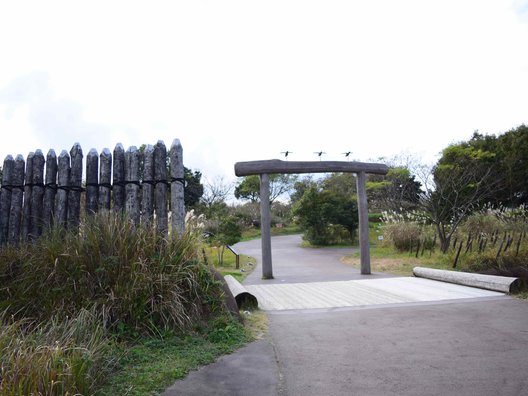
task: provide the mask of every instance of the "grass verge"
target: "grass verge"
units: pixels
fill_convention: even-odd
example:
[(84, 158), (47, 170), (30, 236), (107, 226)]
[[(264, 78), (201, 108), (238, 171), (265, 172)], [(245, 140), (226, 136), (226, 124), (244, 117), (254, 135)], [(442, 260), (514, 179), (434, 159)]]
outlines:
[(184, 378), (190, 371), (195, 370), (204, 365), (212, 363), (220, 356), (231, 353), (251, 341), (262, 338), (267, 332), (268, 326), (267, 315), (258, 309), (254, 311), (242, 313), (246, 327), (235, 321), (217, 321), (208, 328), (197, 329), (194, 333), (184, 336), (173, 336), (163, 339), (144, 339), (132, 346), (121, 346), (121, 352), (122, 358), (119, 362), (119, 369), (108, 383), (95, 394), (99, 396), (128, 395), (154, 395), (172, 385), (174, 381)]
[[(413, 276), (413, 267), (420, 266), (438, 269), (447, 269), (452, 270), (452, 265), (448, 262), (447, 258), (437, 253), (435, 253), (430, 256), (427, 252), (422, 256), (409, 255), (408, 253), (401, 253), (390, 247), (371, 245), (370, 256), (371, 254), (371, 270), (374, 272), (382, 272), (402, 276)], [(342, 261), (345, 264), (360, 268), (360, 253), (354, 253), (343, 258)]]
[(95, 394), (103, 396), (124, 395), (145, 395), (156, 394), (170, 386), (174, 381), (184, 378), (189, 372), (216, 360), (219, 356), (230, 353), (252, 340), (251, 334), (237, 321), (224, 321), (215, 323), (206, 329), (200, 329), (192, 333), (182, 336), (171, 336), (161, 339), (142, 339), (131, 345), (120, 345), (122, 358), (119, 362), (119, 368), (108, 383)]
[(207, 263), (211, 265), (224, 276), (226, 275), (230, 275), (234, 277), (241, 283), (253, 270), (256, 264), (256, 260), (249, 256), (242, 254), (239, 255), (239, 269), (236, 268), (236, 256), (226, 248), (224, 251), (223, 263), (219, 264), (218, 253), (219, 247), (204, 245), (201, 253), (205, 252)]

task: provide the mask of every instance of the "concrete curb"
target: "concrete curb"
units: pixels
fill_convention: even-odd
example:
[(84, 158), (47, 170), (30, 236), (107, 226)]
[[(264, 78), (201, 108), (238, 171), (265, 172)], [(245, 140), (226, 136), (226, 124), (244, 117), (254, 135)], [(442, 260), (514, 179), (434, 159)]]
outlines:
[(520, 287), (520, 282), (519, 278), (479, 274), (435, 269), (420, 267), (416, 267), (412, 269), (415, 276), (430, 279), (457, 284), (506, 293), (511, 293), (517, 291)]
[(224, 278), (229, 288), (235, 299), (239, 309), (246, 307), (258, 307), (258, 302), (256, 297), (252, 294), (239, 282), (231, 275), (225, 275)]

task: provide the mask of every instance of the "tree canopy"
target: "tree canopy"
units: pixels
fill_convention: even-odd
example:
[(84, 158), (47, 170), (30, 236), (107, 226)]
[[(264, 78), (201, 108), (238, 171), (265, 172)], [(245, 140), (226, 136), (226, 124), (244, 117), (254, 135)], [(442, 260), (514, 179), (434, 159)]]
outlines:
[(473, 212), (485, 205), (501, 205), (513, 207), (528, 203), (528, 187), (526, 182), (528, 175), (528, 128), (523, 125), (498, 136), (480, 134), (476, 131), (470, 140), (451, 145), (444, 149), (440, 159), (432, 170), (432, 185), (424, 185), (425, 189), (421, 197), (421, 207), (429, 220), (436, 226), (442, 248), (444, 252), (459, 224)]
[[(252, 202), (260, 202), (260, 179), (258, 175), (245, 176), (239, 184), (235, 187), (234, 194), (237, 199), (248, 200)], [(269, 174), (270, 186), (270, 203), (273, 203), (276, 199), (285, 194), (290, 192), (296, 179), (296, 176), (287, 174)]]
[(392, 167), (386, 175), (368, 175), (366, 185), (368, 197), (371, 207), (381, 210), (391, 210), (397, 212), (415, 209), (418, 203), (421, 190), (421, 184), (411, 173), (409, 169), (405, 167)]
[(488, 194), (482, 195), (476, 204), (490, 203), (494, 205), (500, 204), (513, 207), (528, 203), (528, 157), (528, 126), (522, 125), (499, 136), (489, 135), (483, 135), (477, 132), (467, 141), (451, 145), (444, 149), (435, 169), (434, 177), (436, 185), (445, 184), (449, 179), (458, 178), (460, 173), (468, 173), (463, 170), (470, 167), (473, 173), (473, 178), (467, 181), (465, 188), (459, 193), (471, 195), (477, 188), (490, 190)]
[(324, 189), (318, 186), (310, 186), (304, 193), (300, 199), (295, 203), (293, 212), (302, 228), (304, 232), (304, 237), (311, 243), (318, 245), (325, 245), (344, 242), (351, 242), (357, 228), (358, 222), (357, 204), (355, 197), (348, 194), (330, 189)]
[(185, 167), (184, 168), (184, 178), (185, 182), (184, 195), (184, 199), (186, 210), (196, 205), (200, 200), (204, 192), (204, 188), (201, 182), (202, 173), (197, 170), (193, 171)]

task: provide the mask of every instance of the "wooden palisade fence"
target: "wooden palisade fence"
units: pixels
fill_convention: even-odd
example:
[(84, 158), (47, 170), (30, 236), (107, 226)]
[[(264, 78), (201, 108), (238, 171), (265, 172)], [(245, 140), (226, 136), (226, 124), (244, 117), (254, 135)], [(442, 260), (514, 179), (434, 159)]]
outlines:
[[(81, 218), (81, 199), (84, 194), (84, 208), (88, 216), (103, 210), (112, 210), (118, 213), (126, 212), (134, 224), (154, 224), (159, 231), (168, 234), (169, 226), (168, 222), (169, 200), (172, 213), (171, 230), (180, 236), (185, 228), (183, 151), (179, 140), (175, 139), (168, 153), (165, 145), (161, 140), (154, 146), (148, 145), (142, 154), (134, 145), (125, 152), (122, 144), (117, 144), (112, 155), (107, 148), (99, 155), (94, 148), (86, 155), (86, 172), (83, 185), (83, 153), (79, 144), (75, 144), (69, 152), (63, 150), (58, 158), (53, 150), (49, 150), (45, 159), (41, 150), (30, 153), (26, 160), (19, 154), (15, 159), (10, 154), (4, 159), (0, 195), (0, 246), (34, 239), (41, 235), (44, 230), (55, 223), (70, 229), (78, 226)], [(167, 169), (167, 158), (170, 164)]]

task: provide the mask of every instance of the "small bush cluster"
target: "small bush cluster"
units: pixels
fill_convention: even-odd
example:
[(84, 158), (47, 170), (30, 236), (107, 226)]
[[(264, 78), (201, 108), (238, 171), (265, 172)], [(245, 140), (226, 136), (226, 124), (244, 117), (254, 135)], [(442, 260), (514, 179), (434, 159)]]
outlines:
[(308, 241), (312, 244), (316, 246), (324, 246), (344, 244), (349, 244), (352, 240), (350, 232), (346, 228), (339, 224), (329, 224), (324, 227), (319, 229), (313, 228), (308, 228), (304, 231), (303, 238)]
[(433, 243), (434, 237), (434, 232), (430, 225), (425, 224), (421, 217), (417, 214), (413, 212), (395, 213), (397, 212), (383, 212), (382, 215), (384, 239), (386, 242), (392, 244), (399, 252), (409, 251), (420, 246), (430, 249)]

